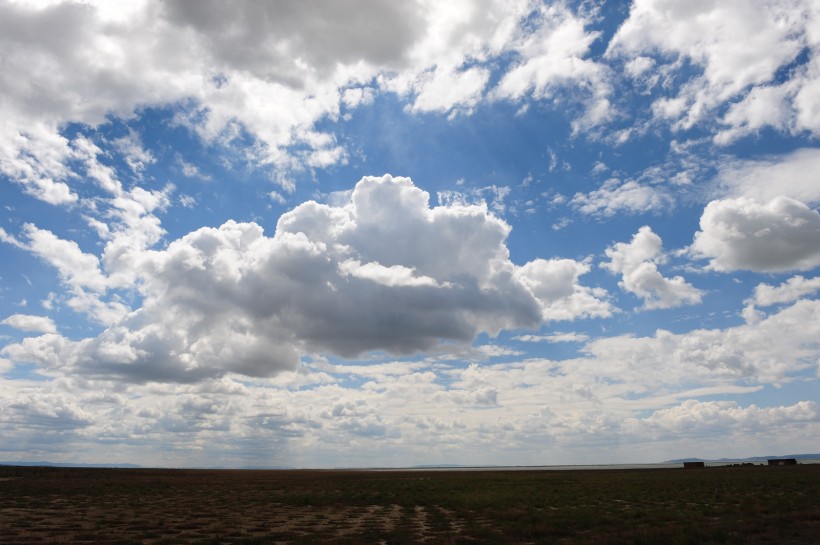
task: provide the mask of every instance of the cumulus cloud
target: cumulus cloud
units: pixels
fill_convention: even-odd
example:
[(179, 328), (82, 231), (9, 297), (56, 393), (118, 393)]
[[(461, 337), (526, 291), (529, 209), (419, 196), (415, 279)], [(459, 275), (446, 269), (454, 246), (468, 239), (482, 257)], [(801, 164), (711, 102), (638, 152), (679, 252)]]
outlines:
[(759, 272), (780, 272), (812, 269), (820, 263), (820, 214), (799, 201), (781, 196), (764, 203), (745, 198), (728, 199), (712, 201), (706, 207), (700, 219), (700, 230), (696, 233), (690, 250), (696, 257), (709, 259), (709, 268), (719, 271), (729, 271), (743, 269)]
[[(338, 64), (350, 64), (362, 61), (370, 64), (401, 65), (409, 47), (415, 42), (424, 22), (423, 15), (415, 2), (397, 4), (372, 2), (365, 6), (353, 1), (338, 2), (330, 5), (315, 1), (262, 4), (248, 0), (237, 1), (230, 8), (217, 1), (181, 1), (161, 1), (162, 9), (169, 22), (194, 30), (202, 46), (220, 66), (239, 67), (253, 73), (275, 78), (302, 80), (310, 69), (332, 70)], [(303, 58), (302, 64), (293, 61), (295, 57)]]
[[(14, 53), (2, 72), (4, 99), (0, 112), (5, 121), (0, 136), (0, 170), (23, 185), (29, 193), (54, 204), (74, 202), (78, 197), (69, 185), (70, 171), (66, 165), (74, 146), (59, 130), (69, 121), (96, 127), (110, 115), (127, 117), (140, 107), (188, 102), (194, 110), (186, 117), (196, 132), (208, 139), (232, 139), (240, 125), (260, 142), (254, 151), (258, 160), (288, 166), (287, 147), (296, 142), (305, 144), (304, 159), (309, 161), (338, 149), (331, 138), (310, 129), (319, 118), (338, 115), (339, 99), (338, 86), (375, 75), (373, 67), (400, 67), (409, 47), (417, 40), (424, 17), (416, 3), (396, 5), (381, 3), (369, 5), (337, 3), (330, 7), (311, 2), (289, 2), (266, 5), (242, 1), (228, 9), (218, 3), (163, 2), (158, 0), (140, 3), (125, 17), (116, 16), (104, 3), (58, 3), (42, 6), (4, 2), (0, 8), (0, 46)], [(132, 137), (117, 144), (135, 173), (152, 161)]]
[(723, 159), (716, 180), (716, 191), (720, 196), (733, 198), (744, 197), (761, 202), (767, 202), (779, 196), (785, 196), (811, 205), (820, 202), (820, 185), (817, 174), (820, 170), (820, 149), (812, 148), (803, 148), (785, 155), (758, 159), (743, 160)]
[(583, 349), (599, 364), (595, 367), (605, 370), (606, 376), (629, 385), (630, 391), (652, 392), (670, 384), (679, 389), (688, 384), (708, 385), (737, 381), (755, 384), (781, 384), (800, 374), (813, 373), (817, 365), (817, 340), (820, 336), (820, 301), (802, 300), (758, 322), (720, 330), (695, 330), (681, 335), (660, 329), (653, 337), (620, 336), (593, 340)]
[(624, 182), (613, 178), (603, 183), (599, 189), (586, 193), (575, 193), (569, 204), (584, 214), (605, 217), (610, 217), (620, 213), (642, 213), (659, 210), (671, 205), (672, 201), (671, 197), (662, 189), (633, 180)]
[(639, 424), (648, 428), (654, 434), (670, 435), (719, 434), (734, 434), (749, 431), (755, 432), (762, 429), (774, 429), (786, 426), (820, 420), (820, 406), (812, 401), (802, 401), (789, 406), (760, 407), (754, 404), (744, 407), (733, 401), (710, 401), (686, 400), (678, 406), (657, 410)]
[(765, 313), (757, 308), (790, 303), (797, 301), (820, 290), (820, 277), (808, 279), (799, 275), (789, 279), (777, 286), (761, 283), (756, 286), (752, 297), (745, 301), (746, 305), (742, 311), (742, 315), (748, 323), (756, 323), (765, 317)]
[[(381, 88), (409, 98), (408, 110), (416, 112), (437, 112), (452, 115), (471, 111), (483, 100), (521, 101), (529, 98), (546, 101), (567, 99), (571, 90), (573, 104), (578, 104), (578, 114), (573, 123), (577, 130), (608, 121), (612, 114), (608, 98), (610, 93), (606, 67), (588, 58), (591, 44), (598, 38), (598, 33), (586, 30), (591, 21), (583, 12), (570, 10), (565, 4), (537, 5), (525, 0), (479, 2), (461, 0), (444, 4), (426, 4), (426, 23), (416, 42), (407, 52), (408, 67), (403, 70), (381, 72), (378, 78)], [(492, 77), (500, 67), (499, 79)]]
[(0, 402), (0, 408), (5, 416), (5, 420), (15, 426), (24, 428), (35, 427), (65, 433), (78, 429), (87, 428), (93, 421), (93, 416), (76, 401), (63, 393), (56, 395), (49, 395), (43, 391), (31, 391), (12, 399), (5, 399)]
[[(334, 124), (354, 120), (357, 108), (399, 104), (407, 115), (466, 116), (490, 103), (561, 110), (574, 133), (624, 121), (629, 110), (684, 130), (697, 124), (721, 146), (768, 128), (793, 136), (820, 135), (819, 11), (811, 2), (636, 0), (604, 57), (603, 13), (590, 3), (475, 0), (388, 2), (251, 1), (144, 0), (137, 2), (0, 2), (0, 50), (9, 52), (0, 75), (0, 175), (46, 203), (65, 206), (73, 220), (24, 223), (17, 215), (42, 211), (12, 201), (0, 237), (10, 254), (25, 251), (52, 267), (67, 293), (37, 293), (38, 285), (8, 301), (40, 301), (48, 311), (61, 304), (102, 324), (102, 332), (91, 334), (85, 321), (63, 336), (50, 318), (8, 311), (1, 324), (30, 334), (0, 350), (0, 374), (26, 361), (13, 378), (0, 376), (0, 436), (33, 451), (70, 456), (102, 437), (109, 456), (166, 466), (271, 463), (290, 443), (299, 457), (282, 462), (310, 466), (456, 459), (473, 463), (577, 462), (575, 445), (629, 444), (628, 460), (653, 439), (738, 431), (745, 449), (762, 426), (792, 429), (789, 445), (807, 444), (818, 432), (817, 405), (811, 401), (768, 407), (702, 400), (708, 396), (745, 395), (772, 385), (815, 380), (818, 367), (818, 279), (808, 274), (757, 286), (746, 303), (755, 319), (733, 328), (605, 337), (608, 325), (575, 333), (552, 332), (558, 321), (609, 317), (617, 312), (606, 290), (590, 285), (592, 259), (536, 259), (522, 264), (510, 257), (504, 214), (521, 206), (520, 191), (533, 192), (527, 209), (546, 199), (597, 219), (670, 210), (676, 193), (691, 189), (708, 167), (686, 157), (687, 143), (671, 143), (677, 177), (667, 176), (671, 162), (633, 177), (625, 149), (604, 151), (590, 172), (600, 187), (552, 192), (503, 186), (513, 180), (498, 169), (481, 188), (439, 193), (437, 206), (407, 178), (364, 178), (353, 190), (330, 193), (324, 202), (306, 202), (282, 216), (272, 234), (255, 223), (234, 221), (167, 238), (159, 217), (173, 205), (206, 209), (220, 184), (190, 190), (191, 177), (209, 181), (218, 168), (190, 164), (200, 150), (227, 151), (280, 186), (257, 191), (261, 206), (296, 204), (295, 171), (345, 163), (354, 135), (334, 136)], [(708, 259), (713, 270), (808, 271), (817, 264), (818, 149), (806, 148), (789, 154), (742, 161), (722, 156), (711, 196), (690, 254)], [(703, 294), (678, 275), (669, 279), (660, 237), (645, 226), (630, 241), (611, 245), (603, 265), (649, 309), (697, 303)], [(199, 139), (185, 157), (149, 137), (156, 114)], [(551, 142), (541, 168), (573, 179), (572, 151)], [(646, 119), (639, 119), (609, 141), (653, 131)], [(520, 343), (581, 343), (530, 347), (526, 353), (505, 346), (506, 330)], [(188, 195), (154, 185), (168, 178), (168, 161)], [(189, 225), (191, 209), (165, 226)], [(571, 354), (570, 360), (541, 359), (544, 354)], [(185, 450), (167, 449), (184, 435)], [(494, 363), (462, 368), (469, 359)], [(567, 218), (546, 222), (566, 227)]]
[[(638, 0), (631, 7), (629, 17), (619, 29), (610, 46), (614, 52), (635, 52), (655, 47), (665, 52), (686, 55), (704, 66), (706, 77), (715, 84), (730, 85), (737, 88), (770, 78), (778, 67), (796, 56), (802, 46), (795, 33), (802, 21), (803, 10), (794, 10), (800, 2), (759, 3), (756, 7), (764, 13), (781, 21), (780, 25), (768, 25), (768, 19), (748, 9), (750, 5), (740, 2), (705, 2), (695, 6), (680, 0)], [(732, 44), (745, 43), (744, 37), (754, 35), (760, 39), (746, 47), (728, 47)]]
[(748, 134), (756, 133), (765, 127), (772, 127), (779, 130), (785, 130), (789, 129), (790, 114), (788, 102), (789, 87), (781, 86), (754, 87), (744, 99), (731, 105), (721, 121), (727, 128), (721, 130), (715, 135), (714, 140), (718, 145), (726, 145)]
[(417, 90), (417, 94), (411, 108), (414, 111), (422, 112), (435, 111), (443, 113), (450, 112), (456, 106), (463, 110), (468, 110), (476, 105), (482, 97), (482, 93), (490, 77), (489, 70), (478, 68), (471, 68), (461, 72), (448, 72), (441, 69), (436, 69), (428, 72), (416, 81), (414, 85)]
[(575, 122), (575, 129), (596, 125), (609, 120), (613, 114), (609, 99), (611, 91), (606, 67), (586, 57), (593, 42), (599, 37), (597, 33), (586, 31), (587, 21), (573, 14), (561, 3), (538, 6), (532, 21), (536, 26), (534, 32), (524, 35), (512, 48), (517, 55), (517, 61), (502, 78), (493, 92), (494, 97), (516, 100), (528, 94), (541, 99), (554, 98), (563, 88), (571, 87), (586, 95), (587, 112)]
[[(703, 449), (715, 435), (736, 437), (745, 449), (736, 453), (767, 452), (772, 447), (754, 442), (763, 434), (774, 446), (785, 439), (797, 449), (809, 448), (817, 428), (817, 407), (813, 401), (783, 402), (766, 406), (711, 400), (711, 396), (742, 395), (760, 390), (764, 385), (811, 378), (816, 371), (820, 317), (816, 302), (801, 301), (756, 324), (676, 334), (662, 330), (649, 337), (615, 337), (592, 340), (582, 357), (560, 361), (532, 358), (490, 365), (469, 366), (432, 359), (337, 366), (320, 360), (268, 379), (232, 376), (206, 378), (194, 384), (176, 383), (141, 385), (96, 381), (76, 375), (41, 382), (0, 379), (0, 410), (10, 417), (0, 427), (4, 436), (22, 441), (45, 428), (61, 431), (61, 444), (52, 448), (65, 456), (64, 441), (74, 433), (106, 438), (110, 455), (128, 461), (151, 445), (164, 445), (184, 435), (188, 447), (182, 453), (160, 448), (149, 449), (151, 463), (167, 466), (209, 462), (241, 466), (249, 462), (294, 464), (309, 467), (338, 463), (363, 465), (385, 459), (406, 460), (405, 456), (431, 462), (454, 458), (476, 464), (498, 463), (493, 446), (502, 440), (522, 454), (504, 453), (504, 459), (537, 464), (546, 451), (559, 463), (577, 463), (577, 452), (566, 454), (567, 446), (599, 449), (602, 442), (617, 455), (619, 441), (630, 444), (621, 454), (625, 461), (665, 459), (681, 448), (668, 442), (699, 440)], [(50, 336), (55, 365), (59, 365), (61, 336)], [(338, 442), (356, 442), (352, 448), (339, 453)], [(653, 444), (652, 451), (636, 450), (635, 443)], [(724, 444), (714, 450), (716, 457), (726, 455)], [(536, 446), (537, 456), (527, 455)]]
[[(817, 100), (811, 93), (818, 81), (817, 54), (820, 41), (814, 28), (820, 14), (814, 3), (797, 0), (770, 2), (764, 0), (691, 3), (683, 0), (640, 0), (632, 3), (629, 15), (608, 46), (609, 58), (625, 57), (629, 70), (634, 72), (636, 59), (649, 58), (660, 64), (656, 69), (661, 73), (679, 69), (681, 62), (689, 62), (699, 69), (684, 77), (681, 84), (672, 86), (672, 93), (657, 99), (652, 110), (658, 118), (672, 121), (675, 127), (685, 129), (705, 120), (710, 113), (730, 102), (735, 102), (721, 121), (725, 128), (715, 139), (723, 144), (766, 126), (791, 130), (817, 130)], [(795, 63), (783, 82), (779, 77), (779, 70)], [(808, 51), (808, 62), (800, 62), (800, 54)]]
[[(603, 290), (581, 287), (577, 278), (590, 269), (587, 264), (566, 260), (537, 260), (518, 268), (510, 260), (505, 243), (510, 227), (481, 205), (429, 206), (429, 195), (413, 185), (408, 178), (362, 178), (344, 205), (332, 206), (309, 201), (280, 217), (274, 237), (266, 237), (258, 224), (229, 221), (218, 228), (202, 228), (170, 243), (165, 249), (124, 252), (115, 266), (129, 269), (142, 297), (141, 307), (114, 323), (97, 337), (74, 342), (56, 335), (43, 335), (3, 349), (16, 360), (79, 368), (89, 373), (126, 375), (138, 380), (195, 380), (230, 372), (262, 377), (295, 368), (302, 354), (319, 350), (350, 358), (375, 349), (403, 355), (435, 346), (441, 339), (469, 343), (480, 331), (495, 335), (502, 329), (538, 326), (543, 320), (566, 320), (611, 314)], [(62, 241), (65, 250), (52, 260), (69, 283), (103, 289), (110, 278), (102, 274), (97, 259)], [(42, 231), (31, 231), (54, 245), (62, 242)]]
[[(96, 255), (84, 252), (76, 242), (59, 238), (49, 230), (41, 229), (31, 224), (24, 224), (20, 239), (6, 235), (3, 240), (21, 249), (29, 251), (56, 269), (62, 283), (68, 288), (70, 295), (66, 302), (72, 310), (89, 315), (95, 321), (105, 324), (111, 324), (124, 316), (130, 309), (116, 297), (106, 299), (106, 294), (109, 288), (128, 284), (119, 283), (117, 274), (107, 275), (103, 272), (102, 264)], [(133, 275), (130, 271), (126, 276), (133, 280)], [(123, 244), (125, 238), (115, 239)]]
[(22, 331), (46, 333), (57, 333), (56, 325), (51, 318), (44, 316), (39, 316), (19, 314), (14, 314), (4, 319), (1, 323), (12, 327)]
[(601, 288), (593, 288), (581, 286), (578, 279), (582, 275), (590, 271), (590, 267), (587, 263), (564, 259), (555, 259), (549, 260), (537, 259), (522, 266), (516, 273), (522, 283), (528, 287), (540, 303), (542, 319), (546, 321), (557, 320), (570, 320), (580, 316), (587, 317), (609, 317), (615, 311), (607, 300), (607, 292)]
[(50, 231), (39, 228), (31, 224), (26, 224), (23, 231), (24, 247), (57, 269), (63, 282), (72, 287), (80, 289), (89, 289), (93, 291), (104, 291), (106, 284), (106, 279), (101, 270), (99, 260), (95, 255), (83, 252), (76, 242), (59, 238)]
[(753, 302), (760, 306), (769, 306), (777, 304), (789, 303), (820, 290), (820, 277), (816, 277), (808, 279), (799, 275), (789, 279), (778, 286), (773, 286), (763, 283), (759, 284), (755, 287)]
[(634, 294), (644, 300), (644, 307), (648, 309), (659, 308), (671, 308), (683, 305), (700, 303), (702, 292), (688, 283), (680, 276), (665, 278), (658, 270), (658, 264), (664, 262), (664, 257), (661, 251), (662, 239), (647, 226), (642, 226), (629, 243), (617, 243), (604, 251), (610, 262), (600, 265), (613, 273), (623, 275), (618, 285), (626, 291)]
[(140, 176), (147, 166), (156, 162), (156, 158), (151, 151), (144, 148), (138, 134), (131, 130), (124, 136), (113, 141), (114, 147), (124, 156), (126, 163), (134, 174)]
[[(525, 1), (436, 3), (335, 2), (331, 7), (317, 1), (264, 3), (242, 0), (227, 8), (219, 2), (148, 0), (121, 8), (102, 2), (32, 4), (5, 2), (0, 5), (0, 47), (13, 52), (0, 77), (5, 92), (0, 114), (5, 122), (0, 132), (0, 171), (21, 184), (27, 192), (54, 205), (77, 202), (70, 161), (83, 152), (98, 182), (111, 191), (116, 189), (81, 139), (65, 135), (62, 130), (70, 122), (94, 128), (112, 118), (127, 118), (142, 108), (172, 105), (176, 121), (206, 140), (229, 145), (242, 134), (250, 136), (255, 142), (244, 151), (251, 160), (280, 169), (323, 168), (346, 160), (347, 154), (331, 133), (315, 129), (319, 120), (340, 120), (343, 107), (349, 109), (371, 102), (376, 89), (410, 97), (409, 111), (451, 113), (471, 111), (483, 98), (499, 57), (514, 54), (516, 61), (497, 86), (496, 98), (519, 100), (525, 94), (537, 99), (549, 98), (560, 88), (583, 89), (586, 95), (579, 117), (586, 123), (596, 124), (609, 118), (605, 69), (585, 57), (597, 34), (586, 31), (587, 19), (562, 5), (536, 7)], [(142, 148), (137, 135), (129, 134), (112, 143), (136, 177), (157, 158)]]
[[(322, 168), (347, 160), (347, 153), (331, 133), (315, 128), (321, 120), (340, 120), (343, 111), (372, 101), (375, 91), (394, 92), (408, 99), (408, 111), (451, 114), (470, 111), (486, 100), (533, 100), (572, 103), (574, 132), (615, 120), (613, 72), (606, 62), (625, 56), (625, 71), (636, 78), (652, 70), (671, 74), (685, 57), (704, 70), (672, 96), (659, 97), (653, 110), (684, 125), (696, 122), (719, 103), (735, 101), (722, 120), (727, 130), (718, 138), (727, 141), (768, 125), (783, 130), (819, 130), (816, 86), (820, 80), (816, 26), (819, 11), (802, 1), (762, 2), (753, 10), (741, 1), (693, 6), (677, 0), (645, 0), (632, 4), (628, 19), (617, 32), (604, 59), (593, 59), (590, 50), (601, 34), (590, 29), (595, 13), (571, 9), (563, 3), (536, 5), (526, 1), (461, 1), (444, 5), (423, 2), (383, 3), (338, 2), (329, 7), (314, 1), (264, 4), (243, 0), (227, 9), (217, 2), (146, 0), (119, 9), (102, 2), (29, 4), (5, 1), (0, 8), (0, 46), (14, 52), (0, 77), (5, 91), (0, 113), (5, 121), (0, 133), (0, 170), (34, 196), (56, 205), (78, 201), (70, 165), (79, 144), (62, 130), (69, 123), (95, 127), (114, 117), (127, 118), (144, 107), (173, 105), (176, 119), (208, 141), (229, 144), (244, 133), (255, 141), (245, 152), (251, 160), (281, 169)], [(112, 143), (137, 177), (156, 158), (143, 149), (136, 134), (129, 134)], [(776, 83), (777, 72), (798, 58), (802, 50), (810, 51), (806, 63), (799, 62), (785, 83)], [(649, 204), (646, 189), (630, 188), (632, 204), (643, 192), (643, 207)], [(753, 46), (734, 47), (754, 34)]]

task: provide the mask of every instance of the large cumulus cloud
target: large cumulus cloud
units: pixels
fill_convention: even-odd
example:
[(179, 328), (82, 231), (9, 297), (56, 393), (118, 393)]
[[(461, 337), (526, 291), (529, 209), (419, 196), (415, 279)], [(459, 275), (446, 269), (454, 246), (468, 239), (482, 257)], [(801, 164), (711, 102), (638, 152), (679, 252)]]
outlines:
[(661, 252), (662, 239), (647, 226), (642, 226), (629, 243), (616, 243), (604, 252), (611, 260), (601, 266), (615, 273), (621, 273), (622, 279), (618, 285), (626, 291), (634, 294), (644, 300), (644, 305), (647, 309), (660, 308), (672, 308), (687, 304), (695, 304), (700, 302), (702, 295), (701, 291), (689, 284), (680, 276), (665, 278), (658, 270), (658, 264), (665, 262), (665, 257)]
[(92, 375), (125, 375), (137, 380), (191, 381), (232, 372), (261, 377), (296, 367), (302, 355), (318, 352), (350, 357), (376, 350), (403, 355), (430, 348), (443, 340), (468, 343), (481, 331), (495, 336), (501, 329), (539, 326), (544, 320), (608, 315), (611, 311), (604, 290), (580, 287), (578, 279), (590, 267), (570, 260), (538, 260), (520, 267), (511, 262), (505, 241), (511, 228), (481, 205), (429, 206), (429, 195), (415, 186), (409, 178), (365, 177), (355, 187), (349, 202), (339, 207), (308, 201), (281, 217), (273, 237), (268, 237), (257, 224), (230, 221), (217, 228), (201, 228), (170, 243), (165, 249), (133, 251), (114, 263), (107, 273), (116, 278), (126, 267), (137, 283), (142, 305), (95, 338), (72, 341), (53, 333), (7, 346), (2, 352), (17, 361), (34, 361), (48, 368), (75, 368)]
[(504, 83), (500, 98), (518, 98), (535, 83), (535, 98), (548, 98), (557, 87), (593, 89), (593, 122), (606, 118), (608, 88), (603, 80), (603, 69), (585, 56), (595, 35), (586, 31), (587, 19), (561, 6), (538, 9), (525, 0), (491, 2), (464, 0), (458, 3), (347, 1), (329, 3), (313, 1), (251, 2), (191, 2), (187, 0), (151, 0), (117, 4), (99, 1), (35, 3), (0, 0), (0, 47), (7, 52), (0, 77), (4, 100), (0, 105), (0, 173), (21, 184), (27, 193), (52, 204), (71, 204), (80, 199), (72, 179), (74, 138), (63, 129), (70, 124), (94, 128), (113, 119), (139, 117), (146, 107), (174, 109), (175, 118), (207, 141), (230, 145), (240, 135), (248, 135), (254, 143), (242, 151), (256, 164), (275, 166), (278, 181), (290, 190), (289, 172), (305, 168), (319, 168), (345, 161), (348, 155), (332, 133), (316, 127), (322, 121), (339, 119), (364, 101), (353, 97), (372, 97), (382, 89), (408, 99), (409, 111), (467, 112), (483, 100), (498, 59), (509, 54), (517, 59), (513, 88)]
[(709, 268), (720, 271), (729, 271), (743, 269), (759, 272), (781, 272), (793, 270), (807, 270), (820, 265), (820, 214), (799, 201), (781, 195), (765, 203), (745, 198), (718, 200), (710, 202), (705, 209), (700, 221), (701, 230), (696, 234), (691, 248), (695, 255), (710, 259)]
[[(638, 0), (632, 3), (629, 16), (607, 46), (610, 57), (625, 56), (633, 73), (653, 67), (654, 76), (648, 79), (648, 85), (667, 91), (671, 73), (682, 76), (680, 85), (672, 85), (672, 91), (655, 100), (651, 108), (656, 119), (672, 122), (675, 128), (686, 129), (705, 121), (717, 110), (730, 105), (719, 121), (724, 129), (715, 136), (716, 143), (725, 144), (766, 127), (797, 133), (808, 130), (817, 135), (818, 37), (816, 30), (820, 12), (815, 3), (796, 0), (740, 0), (692, 2), (685, 0)], [(695, 68), (688, 73), (679, 70), (685, 61)]]

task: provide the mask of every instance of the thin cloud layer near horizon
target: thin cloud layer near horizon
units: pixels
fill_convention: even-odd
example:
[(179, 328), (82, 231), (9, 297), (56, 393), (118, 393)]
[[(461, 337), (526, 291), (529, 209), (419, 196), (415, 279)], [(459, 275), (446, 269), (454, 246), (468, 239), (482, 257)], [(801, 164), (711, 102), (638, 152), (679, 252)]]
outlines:
[(820, 144), (820, 6), (810, 0), (742, 1), (636, 0), (632, 2), (467, 0), (453, 2), (144, 0), (129, 3), (1, 0), (0, 5), (0, 171), (3, 211), (0, 240), (0, 459), (169, 466), (406, 466), (426, 464), (527, 465), (651, 462), (690, 456), (708, 458), (815, 452), (820, 431)]

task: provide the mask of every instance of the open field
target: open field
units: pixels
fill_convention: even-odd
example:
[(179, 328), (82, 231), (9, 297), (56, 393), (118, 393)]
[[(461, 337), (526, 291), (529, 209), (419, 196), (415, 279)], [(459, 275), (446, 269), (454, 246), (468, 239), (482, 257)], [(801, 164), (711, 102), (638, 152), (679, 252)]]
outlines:
[(816, 544), (820, 543), (820, 464), (788, 467), (731, 467), (694, 470), (664, 469), (572, 471), (254, 471), (0, 467), (0, 543), (237, 544), (279, 543), (284, 544), (330, 543), (335, 544), (513, 544), (536, 543), (579, 544)]

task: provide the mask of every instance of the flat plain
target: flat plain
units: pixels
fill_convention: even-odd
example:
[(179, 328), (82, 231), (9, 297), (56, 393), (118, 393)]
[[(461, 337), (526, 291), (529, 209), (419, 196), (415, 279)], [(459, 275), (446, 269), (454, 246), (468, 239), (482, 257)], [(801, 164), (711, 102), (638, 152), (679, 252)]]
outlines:
[(164, 544), (547, 544), (764, 544), (797, 545), (820, 544), (820, 464), (785, 467), (721, 467), (698, 469), (454, 471), (221, 470), (66, 468), (0, 466), (0, 544), (49, 543)]

